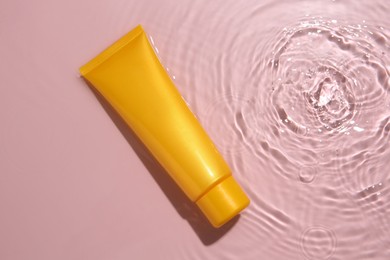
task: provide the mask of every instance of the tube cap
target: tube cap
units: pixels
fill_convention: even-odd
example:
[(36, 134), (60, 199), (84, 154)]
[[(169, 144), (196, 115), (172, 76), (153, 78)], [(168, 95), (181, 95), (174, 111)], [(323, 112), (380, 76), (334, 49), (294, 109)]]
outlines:
[(218, 184), (196, 201), (196, 203), (207, 218), (214, 227), (220, 227), (231, 219), (235, 216), (241, 211), (248, 206), (250, 201), (246, 195), (238, 184), (232, 176), (230, 176)]

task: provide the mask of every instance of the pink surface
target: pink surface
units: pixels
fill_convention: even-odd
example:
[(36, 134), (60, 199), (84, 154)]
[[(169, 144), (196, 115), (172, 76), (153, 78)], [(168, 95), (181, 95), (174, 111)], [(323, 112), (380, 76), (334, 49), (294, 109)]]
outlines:
[[(177, 205), (188, 203), (179, 190), (167, 179), (154, 176), (151, 172), (161, 171), (148, 156), (136, 154), (126, 138), (131, 135), (121, 122), (117, 127), (95, 96), (78, 74), (78, 68), (115, 40), (139, 23), (144, 24), (151, 34), (157, 35), (158, 27), (145, 23), (144, 14), (135, 2), (121, 1), (41, 1), (1, 1), (0, 6), (0, 69), (1, 77), (0, 100), (0, 259), (137, 259), (182, 254), (182, 241), (191, 240), (192, 247), (203, 247), (201, 240), (181, 214), (193, 211), (184, 209), (180, 215), (167, 196), (171, 196)], [(206, 243), (222, 231), (215, 231), (204, 222), (196, 232), (207, 232)], [(168, 190), (165, 195), (161, 188)], [(162, 188), (157, 184), (163, 182)]]
[[(0, 4), (0, 260), (123, 259), (389, 259), (390, 226), (389, 127), (390, 110), (389, 79), (389, 8), (386, 0), (360, 2), (352, 1), (157, 1), (99, 0), (37, 1), (3, 0)], [(97, 97), (79, 76), (78, 68), (139, 23), (153, 38), (163, 62), (170, 70), (177, 86), (232, 168), (235, 177), (251, 197), (252, 204), (238, 219), (219, 230), (213, 229), (150, 156), (131, 132), (105, 102)], [(348, 117), (348, 135), (341, 131), (323, 135), (317, 134), (327, 122), (306, 114), (306, 107), (299, 105), (300, 92), (289, 92), (288, 84), (301, 76), (291, 73), (290, 69), (298, 68), (304, 71), (316, 58), (324, 57), (338, 69), (334, 81), (327, 81), (323, 92), (311, 96), (312, 103), (327, 103), (340, 93), (322, 93), (334, 91), (330, 83), (342, 83), (341, 73), (349, 79), (351, 75), (376, 95), (366, 95), (363, 90), (352, 90), (361, 105), (355, 108), (353, 121)], [(350, 37), (354, 32), (361, 45), (369, 43), (367, 56), (361, 54), (357, 43)], [(322, 71), (309, 71), (310, 77), (332, 77)], [(300, 30), (304, 27), (317, 38), (301, 37)], [(292, 121), (289, 116), (312, 130), (309, 134)], [(338, 62), (357, 58), (363, 59), (345, 66)], [(341, 43), (328, 36), (335, 32)], [(361, 79), (354, 71), (362, 68)]]

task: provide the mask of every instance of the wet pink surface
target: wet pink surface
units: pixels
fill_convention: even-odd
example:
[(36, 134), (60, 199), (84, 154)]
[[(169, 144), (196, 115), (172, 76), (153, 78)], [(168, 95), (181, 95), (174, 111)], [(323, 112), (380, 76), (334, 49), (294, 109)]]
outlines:
[[(92, 1), (6, 0), (0, 2), (0, 260), (33, 259), (357, 259), (389, 259), (390, 206), (389, 149), (389, 10), (386, 0), (357, 5), (354, 1), (247, 1), (240, 3), (233, 1)], [(163, 62), (167, 66), (178, 87), (231, 166), (236, 177), (251, 198), (252, 204), (239, 218), (219, 230), (213, 229), (150, 156), (132, 133), (104, 101), (98, 98), (78, 75), (78, 68), (139, 23), (153, 38)], [(310, 69), (319, 57), (331, 62)], [(352, 88), (355, 79), (370, 90)], [(313, 37), (301, 40), (300, 29)], [(294, 67), (307, 76), (294, 75)], [(361, 52), (358, 42), (369, 45)], [(324, 82), (313, 89), (313, 81)], [(356, 67), (365, 77), (357, 76)], [(291, 85), (303, 88), (295, 90)]]

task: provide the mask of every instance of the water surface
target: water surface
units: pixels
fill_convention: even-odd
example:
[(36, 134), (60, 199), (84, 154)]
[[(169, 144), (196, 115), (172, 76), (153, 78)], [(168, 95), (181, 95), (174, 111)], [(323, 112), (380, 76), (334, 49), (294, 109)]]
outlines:
[[(390, 23), (386, 1), (284, 1), (206, 2), (198, 1), (186, 6), (177, 5), (173, 10), (172, 21), (167, 21), (167, 32), (175, 41), (166, 39), (161, 46), (161, 56), (166, 65), (174, 67), (176, 84), (234, 170), (237, 177), (251, 197), (252, 203), (235, 227), (242, 233), (238, 243), (246, 249), (239, 254), (244, 259), (388, 259), (390, 238), (389, 204), (390, 116)], [(225, 246), (226, 258), (233, 258), (238, 253), (235, 247)], [(178, 24), (174, 16), (175, 12), (183, 15)], [(189, 255), (198, 255), (189, 248)]]
[[(160, 0), (9, 1), (0, 2), (0, 67), (2, 83), (0, 89), (0, 259), (81, 259), (226, 259), (281, 260), (290, 259), (389, 260), (390, 256), (390, 15), (389, 0), (360, 1), (352, 0), (223, 0)], [(127, 128), (93, 93), (79, 77), (77, 68), (140, 23), (153, 38), (159, 56), (183, 96), (231, 167), (235, 177), (251, 198), (251, 204), (234, 224), (219, 231), (211, 228), (174, 185), (164, 178), (165, 174), (136, 142)]]

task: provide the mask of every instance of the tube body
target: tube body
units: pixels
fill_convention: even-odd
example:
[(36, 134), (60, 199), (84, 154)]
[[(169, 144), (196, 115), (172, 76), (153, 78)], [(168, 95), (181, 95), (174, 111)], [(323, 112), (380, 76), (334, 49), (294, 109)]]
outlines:
[(217, 227), (222, 225), (248, 205), (249, 201), (244, 193), (232, 177), (230, 169), (206, 133), (188, 107), (158, 59), (142, 27), (138, 26), (85, 65), (80, 68), (81, 75), (94, 86), (119, 114), (145, 145), (151, 153), (192, 201), (196, 202), (213, 225)]

